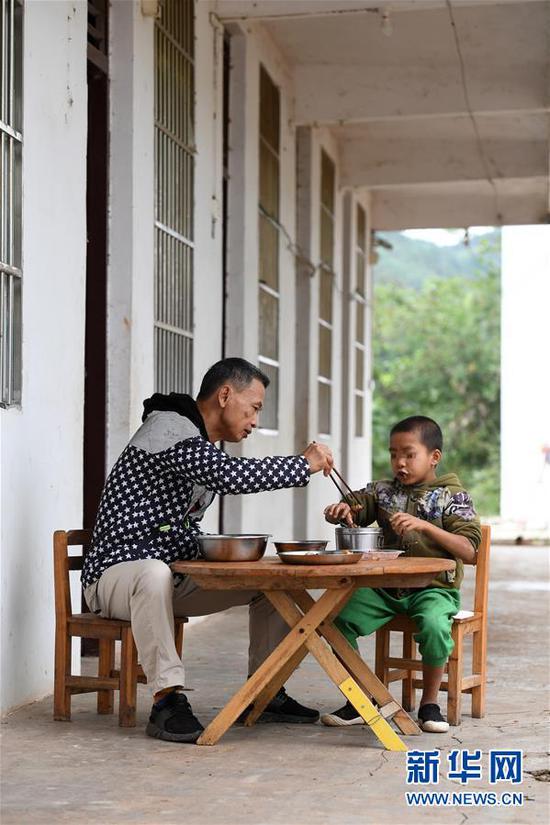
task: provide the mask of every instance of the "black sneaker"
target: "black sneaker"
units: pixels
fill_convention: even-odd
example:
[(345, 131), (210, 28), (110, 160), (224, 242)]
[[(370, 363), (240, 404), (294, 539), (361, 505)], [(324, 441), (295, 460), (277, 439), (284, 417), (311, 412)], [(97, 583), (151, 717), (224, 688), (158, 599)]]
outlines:
[(327, 726), (343, 726), (362, 725), (366, 724), (364, 720), (349, 701), (343, 707), (330, 714), (325, 714), (321, 716), (321, 722)]
[(438, 704), (432, 703), (428, 703), (421, 706), (418, 711), (418, 719), (419, 725), (423, 731), (433, 733), (446, 733), (449, 729), (449, 725), (442, 715)]
[[(257, 721), (261, 723), (276, 722), (305, 724), (318, 722), (319, 718), (319, 711), (303, 706), (287, 694), (284, 686), (270, 702), (260, 716)], [(250, 710), (250, 706), (237, 718), (237, 723), (244, 723)]]
[(158, 703), (153, 705), (146, 730), (146, 735), (167, 741), (189, 743), (194, 743), (204, 729), (202, 725), (194, 715), (185, 694), (179, 691), (172, 691)]

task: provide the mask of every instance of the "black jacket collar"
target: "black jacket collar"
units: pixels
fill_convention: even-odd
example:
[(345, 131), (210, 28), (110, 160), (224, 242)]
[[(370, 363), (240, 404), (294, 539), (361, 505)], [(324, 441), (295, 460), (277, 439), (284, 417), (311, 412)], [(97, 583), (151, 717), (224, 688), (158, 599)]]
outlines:
[(202, 416), (194, 399), (189, 395), (172, 392), (168, 395), (159, 393), (155, 393), (143, 402), (144, 410), (142, 417), (143, 422), (152, 411), (170, 411), (175, 412), (187, 418), (198, 427), (202, 436), (208, 440), (208, 434)]

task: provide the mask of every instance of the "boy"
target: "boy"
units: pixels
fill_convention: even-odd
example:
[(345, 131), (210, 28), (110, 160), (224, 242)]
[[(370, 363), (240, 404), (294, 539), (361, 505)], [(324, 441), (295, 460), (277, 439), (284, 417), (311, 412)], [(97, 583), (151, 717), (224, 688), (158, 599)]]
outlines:
[[(414, 619), (418, 628), (416, 637), (422, 659), (424, 688), (418, 713), (419, 726), (426, 732), (447, 733), (449, 725), (442, 715), (437, 700), (445, 664), (453, 647), (451, 636), (452, 619), (461, 607), (459, 589), (463, 576), (463, 564), (474, 564), (481, 539), (480, 525), (470, 497), (455, 474), (436, 475), (436, 469), (442, 455), (443, 441), (441, 429), (435, 421), (423, 416), (413, 416), (398, 423), (391, 429), (389, 450), (394, 479), (370, 483), (356, 495), (364, 503), (362, 510), (345, 500), (328, 506), (323, 513), (329, 523), (365, 526), (376, 520), (384, 532), (385, 545), (399, 547), (408, 555), (452, 558), (456, 560), (456, 570), (438, 575), (428, 587), (420, 589), (378, 589), (362, 588), (356, 591), (334, 622), (350, 643), (357, 649), (357, 638), (372, 633), (399, 613)], [(322, 716), (321, 721), (328, 726), (363, 724), (363, 720), (349, 702), (336, 712)]]

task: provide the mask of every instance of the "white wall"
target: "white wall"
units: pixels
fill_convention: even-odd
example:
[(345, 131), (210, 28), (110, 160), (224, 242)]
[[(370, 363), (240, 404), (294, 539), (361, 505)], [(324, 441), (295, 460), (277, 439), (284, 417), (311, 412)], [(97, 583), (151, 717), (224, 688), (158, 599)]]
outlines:
[(550, 526), (550, 464), (544, 464), (543, 445), (550, 447), (550, 382), (548, 378), (548, 355), (550, 351), (550, 226), (511, 226), (502, 229), (502, 341), (501, 386), (501, 517), (534, 528)]
[(84, 369), (86, 117), (86, 47), (87, 9), (84, 3), (29, 1), (25, 2), (23, 200), (23, 389), (21, 409), (11, 409), (0, 413), (2, 493), (1, 553), (2, 711), (52, 691), (54, 620), (52, 537), (53, 529), (78, 527), (82, 519), (82, 450)]

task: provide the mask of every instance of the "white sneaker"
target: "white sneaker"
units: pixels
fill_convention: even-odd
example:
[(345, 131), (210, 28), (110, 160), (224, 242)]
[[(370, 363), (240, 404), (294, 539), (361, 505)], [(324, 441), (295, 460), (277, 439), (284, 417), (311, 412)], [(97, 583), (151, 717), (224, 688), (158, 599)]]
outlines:
[(347, 702), (343, 707), (330, 714), (321, 715), (321, 722), (327, 726), (343, 726), (362, 725), (366, 724), (363, 718), (358, 713), (351, 703)]
[(433, 733), (446, 733), (449, 729), (449, 725), (442, 715), (438, 704), (432, 703), (428, 703), (421, 706), (418, 711), (418, 719), (419, 725), (423, 731)]

